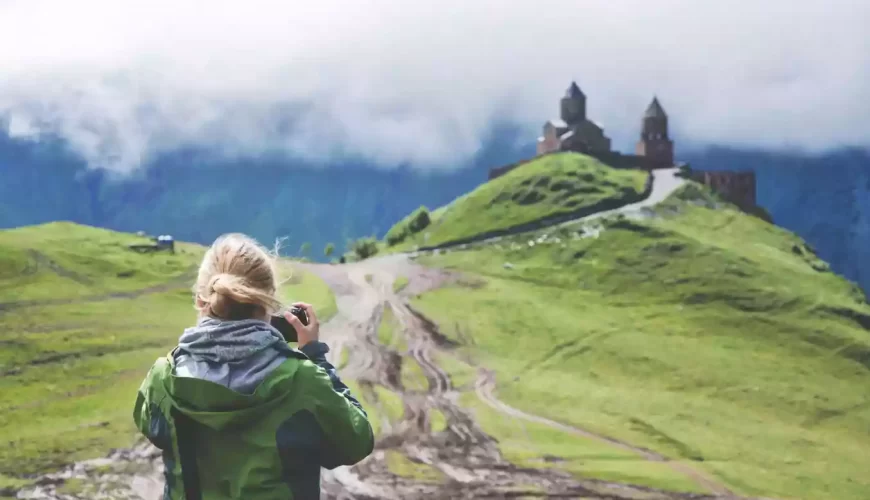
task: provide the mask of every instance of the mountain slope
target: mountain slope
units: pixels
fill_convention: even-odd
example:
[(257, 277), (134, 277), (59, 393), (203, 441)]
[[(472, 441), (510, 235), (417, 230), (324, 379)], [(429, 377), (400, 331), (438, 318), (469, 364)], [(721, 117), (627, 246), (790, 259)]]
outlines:
[[(508, 230), (544, 219), (610, 209), (638, 201), (644, 196), (649, 175), (638, 170), (619, 170), (611, 168), (592, 157), (576, 153), (559, 153), (536, 159), (482, 185), (433, 212), (431, 224), (413, 231), (405, 231), (408, 236), (402, 247), (417, 246), (434, 246), (464, 240), (480, 234)], [(406, 217), (387, 232), (387, 243), (391, 242), (391, 234), (399, 234), (409, 221)]]
[[(0, 498), (6, 482), (20, 485), (28, 481), (22, 476), (49, 470), (78, 459), (89, 459), (105, 455), (109, 448), (130, 446), (137, 434), (130, 416), (136, 389), (155, 358), (166, 354), (175, 344), (180, 333), (195, 320), (190, 289), (204, 247), (178, 242), (175, 255), (164, 253), (141, 254), (128, 249), (127, 244), (148, 242), (141, 237), (68, 223), (53, 223), (0, 232), (0, 391), (0, 460)], [(316, 305), (326, 319), (336, 311), (333, 297), (321, 281), (310, 275), (296, 272), (283, 291), (287, 298), (302, 297)]]
[(817, 249), (820, 256), (831, 264), (837, 272), (862, 285), (866, 291), (870, 291), (870, 264), (866, 257), (870, 252), (870, 151), (846, 149), (812, 157), (756, 151), (744, 151), (722, 148), (712, 148), (686, 156), (688, 160), (695, 166), (712, 170), (731, 169), (753, 169), (757, 176), (759, 201), (772, 215), (777, 224), (799, 234)]
[[(441, 332), (460, 345), (457, 357), (495, 371), (498, 397), (522, 410), (652, 450), (707, 472), (739, 493), (805, 499), (861, 499), (870, 487), (866, 474), (870, 408), (865, 397), (870, 376), (870, 309), (861, 291), (835, 274), (796, 235), (725, 206), (692, 183), (657, 209), (657, 217), (639, 220), (616, 217), (585, 227), (581, 224), (503, 240), (496, 245), (421, 258), (424, 263), (466, 273), (461, 285), (428, 292), (414, 300), (415, 307), (442, 326)], [(583, 447), (546, 437), (545, 430), (520, 421), (505, 422), (489, 417), (483, 427), (501, 441), (506, 456), (522, 464), (534, 464), (553, 454), (552, 465), (586, 476), (633, 481), (644, 469), (636, 464), (590, 457)], [(472, 392), (462, 397), (484, 417), (492, 410)]]

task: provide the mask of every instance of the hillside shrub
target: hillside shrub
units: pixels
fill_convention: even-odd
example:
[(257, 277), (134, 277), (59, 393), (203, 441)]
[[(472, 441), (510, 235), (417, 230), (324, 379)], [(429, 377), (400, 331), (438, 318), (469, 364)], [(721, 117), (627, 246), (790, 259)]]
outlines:
[(391, 228), (387, 233), (385, 238), (388, 245), (393, 246), (402, 242), (411, 235), (418, 233), (430, 225), (431, 219), (428, 208), (423, 205), (408, 216), (403, 219)]
[(351, 243), (350, 248), (351, 250), (358, 260), (363, 260), (373, 256), (378, 253), (378, 242), (376, 238), (372, 237), (366, 237), (355, 240)]
[(676, 176), (688, 179), (692, 177), (693, 172), (690, 163), (685, 163), (680, 165), (676, 174)]

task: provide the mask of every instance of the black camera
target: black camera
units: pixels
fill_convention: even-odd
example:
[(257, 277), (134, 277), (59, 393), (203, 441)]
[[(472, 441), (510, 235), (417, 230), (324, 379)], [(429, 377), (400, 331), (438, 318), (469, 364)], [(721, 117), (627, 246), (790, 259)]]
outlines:
[[(298, 335), (295, 329), (287, 320), (282, 312), (272, 316), (270, 322), (271, 326), (279, 331), (287, 342), (298, 342)], [(309, 323), (309, 319), (305, 309), (295, 306), (288, 311), (298, 318), (303, 325), (307, 326)]]

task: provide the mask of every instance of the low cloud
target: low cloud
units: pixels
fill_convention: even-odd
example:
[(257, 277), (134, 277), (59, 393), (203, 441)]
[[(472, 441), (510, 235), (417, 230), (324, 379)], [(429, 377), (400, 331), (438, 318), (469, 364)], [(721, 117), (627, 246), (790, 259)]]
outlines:
[(0, 110), (12, 136), (35, 139), (51, 133), (62, 137), (94, 167), (129, 173), (163, 152), (193, 145), (233, 156), (281, 151), (326, 162), (345, 155), (364, 157), (386, 166), (407, 162), (422, 168), (449, 168), (475, 154), (493, 121), (508, 120), (522, 125), (533, 141), (542, 123), (558, 113), (558, 101), (570, 81), (575, 78), (588, 96), (590, 116), (603, 124), (617, 147), (627, 149), (638, 132), (640, 115), (655, 93), (671, 116), (673, 131), (685, 145), (721, 144), (814, 151), (846, 145), (870, 146), (870, 4), (864, 0), (735, 0), (728, 2), (689, 0), (462, 0), (276, 1), (0, 0)]

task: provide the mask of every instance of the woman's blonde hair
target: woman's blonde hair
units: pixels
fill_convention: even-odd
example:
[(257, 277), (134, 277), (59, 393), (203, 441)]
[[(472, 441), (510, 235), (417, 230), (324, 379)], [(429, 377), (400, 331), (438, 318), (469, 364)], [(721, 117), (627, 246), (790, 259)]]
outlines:
[(203, 258), (193, 290), (197, 309), (204, 315), (218, 319), (229, 320), (249, 319), (273, 313), (281, 309), (282, 305), (276, 294), (279, 285), (277, 276), (276, 257), (253, 239), (243, 234), (233, 233), (220, 236), (210, 247)]

